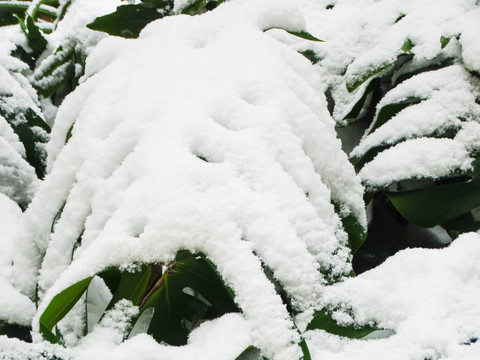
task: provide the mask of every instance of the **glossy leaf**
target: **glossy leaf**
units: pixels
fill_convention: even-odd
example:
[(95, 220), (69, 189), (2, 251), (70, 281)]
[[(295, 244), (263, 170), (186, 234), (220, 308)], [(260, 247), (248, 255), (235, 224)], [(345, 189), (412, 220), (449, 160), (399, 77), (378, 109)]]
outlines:
[(42, 34), (42, 33), (31, 16), (27, 15), (25, 23), (26, 27), (26, 31), (24, 30), (26, 36), (28, 41), (28, 45), (32, 48), (33, 52), (33, 57), (38, 58), (41, 53), (45, 50), (47, 45), (47, 41)]
[(105, 32), (111, 35), (124, 37), (125, 38), (137, 38), (139, 35), (141, 30), (149, 23), (164, 16), (154, 8), (143, 4), (129, 4), (118, 6), (115, 12), (107, 15), (96, 18), (94, 21), (87, 25), (89, 29)]
[(353, 77), (349, 82), (348, 80), (346, 84), (348, 92), (352, 92), (355, 90), (368, 79), (382, 76), (390, 72), (394, 66), (392, 62), (386, 62), (373, 67), (371, 70)]
[(385, 105), (378, 112), (368, 133), (373, 133), (376, 129), (380, 127), (397, 114), (408, 106), (420, 103), (422, 99), (418, 97), (411, 96), (399, 102)]
[(369, 82), (359, 100), (355, 102), (348, 113), (343, 118), (343, 120), (347, 125), (352, 123), (358, 119), (362, 116), (362, 110), (366, 104), (367, 100), (369, 96), (373, 92), (375, 88), (379, 86), (378, 82), (374, 79)]
[(178, 253), (174, 263), (170, 265), (163, 275), (152, 287), (153, 291), (149, 291), (142, 302), (140, 308), (141, 312), (150, 307), (154, 307), (154, 314), (148, 332), (158, 341), (163, 341), (172, 345), (182, 345), (186, 343), (190, 330), (203, 318), (211, 318), (223, 315), (224, 313), (239, 311), (230, 295), (217, 274), (200, 256), (195, 256), (184, 250)]
[(340, 207), (338, 204), (334, 204), (335, 209), (336, 213), (340, 215), (343, 227), (348, 236), (349, 246), (353, 255), (359, 249), (364, 241), (366, 237), (367, 232), (365, 228), (361, 225), (357, 218), (351, 215), (346, 216), (342, 216), (340, 211)]
[(407, 39), (402, 46), (395, 61), (387, 61), (383, 63), (372, 66), (369, 70), (355, 76), (353, 76), (346, 84), (348, 92), (352, 92), (358, 88), (362, 84), (366, 81), (371, 78), (375, 78), (387, 75), (393, 71), (398, 69), (411, 59), (413, 56), (412, 50), (413, 44), (411, 40)]
[[(0, 1), (0, 26), (10, 25), (18, 23), (18, 18), (24, 18), (26, 11), (30, 5), (30, 2), (24, 1), (26, 2), (6, 0), (8, 1)], [(45, 18), (53, 20), (57, 15), (55, 11), (48, 7), (46, 7), (41, 4), (39, 4), (38, 8), (35, 12)]]
[(449, 222), (468, 212), (474, 208), (480, 205), (480, 179), (477, 178), (468, 182), (451, 184), (424, 189), (406, 192), (390, 192), (386, 194), (395, 207), (405, 219), (417, 225), (424, 227), (431, 227)]
[(266, 31), (274, 29), (278, 29), (283, 30), (294, 36), (308, 40), (313, 41), (320, 42), (324, 42), (324, 41), (319, 39), (308, 32), (306, 31), (292, 31), (284, 28), (278, 27), (273, 27), (263, 30)]
[(78, 68), (83, 69), (85, 64), (85, 56), (82, 50), (72, 42), (68, 42), (59, 46), (55, 52), (44, 60), (34, 72), (33, 81), (32, 85), (36, 88), (39, 94), (46, 98), (53, 96), (59, 97), (56, 102), (59, 104), (65, 95), (70, 92), (78, 85), (78, 81), (83, 72), (78, 70)]
[(87, 289), (93, 277), (89, 277), (78, 282), (65, 289), (54, 297), (42, 314), (39, 319), (40, 331), (45, 340), (55, 343), (58, 342), (58, 337), (51, 332), (53, 328), (73, 307), (76, 304)]
[[(111, 269), (103, 272), (99, 275), (105, 282), (111, 291), (113, 296), (106, 310), (113, 308), (114, 306), (119, 300), (124, 299), (130, 300), (133, 304), (139, 306), (141, 300), (147, 289), (148, 284), (152, 271), (152, 265), (148, 266), (144, 266), (140, 271), (131, 272), (125, 271), (121, 272), (116, 269)], [(112, 281), (115, 277), (115, 283)]]
[(261, 355), (261, 353), (259, 349), (251, 345), (252, 346), (247, 347), (240, 355), (235, 358), (235, 360), (260, 360), (264, 359)]
[(397, 23), (401, 20), (407, 15), (403, 13), (401, 13), (397, 18), (394, 23)]
[(357, 339), (365, 336), (379, 329), (369, 326), (364, 326), (360, 327), (348, 326), (339, 325), (332, 317), (331, 315), (326, 312), (322, 311), (316, 311), (312, 320), (307, 326), (307, 330), (321, 329), (332, 334), (344, 337)]

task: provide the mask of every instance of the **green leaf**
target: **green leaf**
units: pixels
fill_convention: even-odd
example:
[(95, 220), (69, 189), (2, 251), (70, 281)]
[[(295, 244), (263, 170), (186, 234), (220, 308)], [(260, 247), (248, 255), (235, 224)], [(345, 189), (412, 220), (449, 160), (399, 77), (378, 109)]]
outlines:
[(234, 359), (237, 360), (262, 360), (263, 358), (259, 349), (251, 345), (250, 345), (238, 356)]
[(31, 330), (32, 330), (31, 326), (25, 326), (12, 323), (8, 323), (4, 321), (0, 320), (0, 335), (5, 335), (11, 338), (14, 337), (21, 340), (28, 342), (32, 342), (31, 335)]
[(349, 247), (353, 255), (359, 249), (365, 240), (367, 232), (365, 228), (361, 225), (357, 218), (352, 215), (342, 216), (340, 209), (341, 205), (334, 201), (333, 203), (336, 213), (340, 216), (344, 230), (345, 230), (348, 236), (349, 243)]
[[(119, 300), (124, 299), (130, 300), (133, 304), (139, 306), (148, 284), (152, 271), (152, 265), (146, 266), (144, 265), (140, 271), (131, 272), (125, 271), (121, 272), (116, 269), (111, 269), (103, 272), (99, 276), (103, 278), (110, 290), (115, 289), (111, 292), (113, 296), (106, 310), (113, 308), (114, 306)], [(116, 286), (112, 286), (112, 280), (115, 276)], [(118, 272), (120, 277), (113, 275), (112, 277), (112, 272)], [(110, 280), (108, 285), (105, 278)]]
[(18, 23), (19, 23), (19, 19), (23, 18), (25, 16), (25, 12), (28, 7), (23, 4), (12, 3), (8, 2), (0, 2), (0, 26), (12, 25)]
[(205, 9), (206, 5), (211, 1), (208, 0), (198, 0), (189, 5), (183, 9), (182, 9), (181, 13), (183, 14), (194, 15)]
[[(26, 11), (30, 5), (30, 2), (25, 1), (25, 2), (6, 0), (8, 1), (0, 1), (0, 26), (11, 25), (17, 23), (19, 18), (24, 18)], [(52, 20), (56, 18), (56, 12), (51, 9), (40, 4), (37, 10), (37, 14), (41, 15), (44, 19), (45, 18)]]
[(333, 318), (331, 315), (326, 312), (322, 311), (316, 311), (312, 320), (307, 326), (307, 330), (311, 330), (318, 329), (324, 330), (329, 333), (340, 336), (349, 338), (358, 339), (364, 337), (369, 334), (379, 329), (369, 326), (364, 326), (360, 327), (339, 325)]
[(324, 42), (324, 40), (319, 39), (308, 32), (304, 31), (297, 32), (293, 31), (291, 31), (285, 30), (289, 33), (293, 35), (307, 40), (319, 42)]
[(158, 342), (163, 341), (172, 345), (181, 345), (186, 344), (189, 332), (202, 318), (214, 318), (228, 312), (235, 312), (239, 310), (216, 272), (199, 256), (193, 255), (186, 251), (180, 251), (177, 255), (176, 259), (156, 282), (148, 292), (142, 301), (140, 308), (141, 312), (150, 307), (154, 307), (154, 314), (148, 331)]
[(70, 93), (78, 84), (78, 81), (83, 72), (76, 69), (80, 68), (83, 70), (85, 63), (85, 56), (80, 48), (72, 41), (69, 41), (59, 46), (54, 53), (49, 56), (35, 69), (32, 84), (41, 96), (45, 98), (56, 96), (63, 99), (66, 93)]
[(373, 78), (380, 77), (390, 72), (394, 68), (394, 64), (391, 62), (385, 62), (380, 64), (379, 64), (372, 67), (364, 73), (354, 76), (346, 83), (347, 89), (349, 92), (353, 92), (355, 90), (368, 79)]
[(453, 239), (457, 238), (460, 234), (468, 232), (477, 232), (480, 228), (480, 222), (472, 215), (472, 211), (464, 214), (446, 223), (442, 224), (442, 225), (448, 233)]
[(58, 338), (52, 332), (53, 327), (69, 312), (78, 301), (87, 289), (93, 277), (89, 277), (70, 286), (55, 296), (39, 318), (40, 332), (45, 340), (52, 342), (58, 342)]
[(137, 38), (139, 35), (141, 30), (149, 23), (155, 20), (163, 17), (163, 15), (155, 9), (144, 4), (131, 4), (118, 6), (115, 12), (107, 15), (96, 18), (93, 22), (87, 25), (89, 29), (105, 32), (111, 35), (124, 37), (125, 38)]
[(413, 44), (411, 40), (409, 39), (407, 39), (404, 43), (401, 49), (402, 53), (405, 54), (411, 54), (411, 51), (413, 47)]
[(450, 41), (451, 39), (451, 37), (444, 37), (443, 34), (440, 38), (441, 48), (442, 49), (446, 47)]
[(379, 86), (378, 81), (373, 80), (369, 82), (364, 91), (362, 95), (347, 114), (342, 119), (347, 125), (352, 123), (356, 120), (362, 115), (361, 113), (370, 94), (374, 92), (375, 88)]
[(396, 19), (394, 23), (397, 23), (401, 20), (407, 15), (405, 14), (401, 13)]
[(36, 126), (40, 127), (48, 133), (50, 132), (50, 128), (32, 109), (28, 108), (24, 114), (25, 118), (27, 119), (27, 123), (12, 124), (13, 129), (25, 147), (26, 157), (27, 161), (34, 167), (39, 178), (43, 178), (45, 174), (45, 166), (43, 154), (38, 151), (38, 142), (44, 142), (32, 128)]
[(389, 120), (401, 111), (407, 107), (419, 103), (423, 100), (421, 98), (414, 96), (410, 96), (405, 99), (395, 103), (388, 104), (382, 107), (377, 113), (373, 121), (373, 124), (370, 129), (368, 133), (370, 134), (383, 125)]
[(355, 217), (351, 215), (345, 217), (340, 217), (344, 228), (348, 235), (349, 245), (350, 250), (354, 255), (361, 246), (365, 240), (367, 232), (365, 228), (361, 225)]
[(300, 53), (301, 54), (309, 60), (310, 60), (313, 65), (317, 63), (321, 60), (313, 50), (310, 49), (306, 50), (298, 53)]
[(411, 40), (407, 39), (402, 46), (398, 53), (397, 58), (393, 61), (389, 60), (379, 64), (375, 64), (363, 73), (352, 76), (350, 80), (348, 80), (346, 84), (348, 92), (354, 91), (356, 89), (367, 80), (371, 78), (375, 78), (383, 76), (390, 74), (393, 70), (397, 70), (404, 64), (410, 60), (413, 56), (412, 50), (413, 44)]
[(65, 144), (67, 144), (70, 139), (72, 136), (72, 135), (74, 124), (71, 125), (66, 135), (65, 140)]
[(287, 29), (279, 27), (272, 27), (264, 30), (265, 32), (270, 30), (275, 29), (283, 30), (290, 34), (307, 40), (319, 42), (324, 42), (324, 41), (319, 39), (308, 32), (306, 31), (291, 31)]
[(390, 192), (386, 194), (395, 207), (405, 219), (417, 225), (424, 227), (431, 227), (450, 222), (480, 205), (480, 178), (477, 177), (468, 182), (456, 183), (419, 190), (404, 192)]
[(33, 55), (36, 59), (46, 48), (47, 44), (47, 40), (43, 36), (40, 29), (35, 23), (33, 19), (30, 15), (27, 15), (26, 22), (25, 21), (26, 27), (26, 31), (24, 30), (26, 36), (28, 41), (28, 45), (33, 49)]

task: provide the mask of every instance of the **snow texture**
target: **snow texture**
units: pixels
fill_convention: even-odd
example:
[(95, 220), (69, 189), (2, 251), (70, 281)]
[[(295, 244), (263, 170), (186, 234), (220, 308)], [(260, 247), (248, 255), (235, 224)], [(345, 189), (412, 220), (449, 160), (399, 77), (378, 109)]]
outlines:
[[(339, 204), (343, 217), (350, 214), (366, 225), (361, 183), (340, 147), (322, 92), (328, 90), (336, 104), (332, 115), (339, 124), (365, 89), (366, 83), (350, 94), (345, 85), (365, 78), (365, 74), (393, 64), (407, 38), (412, 42), (415, 56), (407, 71), (449, 58), (457, 59), (453, 66), (415, 76), (394, 88), (382, 99), (381, 106), (401, 101), (413, 94), (421, 100), (399, 112), (383, 126), (366, 136), (353, 155), (360, 155), (377, 146), (390, 145), (360, 171), (361, 180), (369, 187), (382, 187), (400, 179), (447, 176), (454, 171), (471, 169), (472, 157), (479, 152), (478, 81), (469, 72), (480, 69), (478, 33), (479, 1), (309, 0), (233, 0), (202, 16), (174, 16), (148, 24), (137, 41), (107, 37), (84, 28), (94, 17), (113, 11), (118, 1), (75, 0), (65, 19), (49, 37), (47, 55), (73, 39), (90, 51), (83, 83), (61, 104), (48, 146), (48, 175), (38, 188), (27, 181), (32, 173), (20, 160), (25, 151), (4, 120), (0, 146), (9, 167), (22, 170), (18, 179), (2, 180), (1, 184), (26, 184), (24, 189), (3, 188), (0, 197), (0, 292), (0, 320), (33, 326), (33, 345), (0, 335), (1, 357), (7, 359), (60, 357), (64, 359), (233, 359), (249, 345), (256, 345), (267, 358), (292, 360), (301, 357), (300, 337), (284, 304), (261, 267), (265, 263), (292, 299), (303, 331), (314, 309), (329, 307), (340, 322), (374, 323), (384, 329), (363, 340), (348, 340), (317, 330), (304, 333), (313, 359), (479, 359), (480, 351), (479, 265), (480, 236), (472, 233), (460, 237), (443, 250), (412, 249), (401, 251), (373, 270), (328, 287), (324, 274), (335, 277), (350, 272), (347, 237), (332, 203)], [(122, 342), (127, 321), (138, 309), (122, 301), (83, 337), (83, 308), (76, 308), (59, 324), (68, 348), (42, 342), (37, 321), (53, 297), (67, 287), (110, 266), (126, 268), (137, 262), (169, 262), (180, 248), (205, 253), (234, 292), (242, 314), (228, 314), (194, 328), (186, 346), (176, 347), (158, 343), (142, 332)], [(1, 79), (11, 80), (5, 71), (27, 71), (24, 64), (8, 56), (13, 43), (2, 39), (0, 46)], [(96, 279), (89, 295), (97, 318), (109, 291)], [(327, 42), (316, 43), (294, 40), (281, 30), (263, 31), (273, 27), (295, 31), (306, 30)], [(314, 49), (321, 61), (314, 67), (294, 50)], [(36, 195), (24, 214), (8, 196), (29, 198)], [(32, 88), (19, 92), (33, 109), (40, 109)], [(451, 138), (436, 138), (438, 131), (453, 128), (458, 132)], [(37, 284), (40, 298), (38, 309), (32, 304)], [(442, 50), (441, 36), (451, 39)], [(177, 10), (188, 1), (175, 1)], [(72, 138), (65, 142), (73, 125)]]
[[(27, 123), (26, 112), (33, 111), (39, 118), (43, 118), (36, 93), (23, 74), (29, 68), (26, 64), (9, 55), (16, 45), (2, 36), (0, 40), (0, 94), (2, 94), (0, 104), (0, 192), (25, 207), (31, 200), (37, 187), (38, 183), (34, 168), (27, 162), (25, 149), (18, 136), (14, 131), (13, 128)], [(39, 128), (37, 139), (31, 139), (37, 141), (46, 137), (44, 131)], [(45, 152), (44, 144), (36, 142), (38, 152)]]
[[(310, 63), (295, 51), (273, 39), (262, 30), (280, 25), (297, 31), (304, 24), (300, 15), (288, 2), (266, 2), (238, 1), (220, 6), (216, 11), (195, 17), (175, 16), (148, 24), (137, 41), (108, 37), (95, 48), (88, 60), (84, 83), (66, 99), (59, 110), (49, 145), (49, 173), (26, 214), (25, 234), (43, 259), (38, 280), (42, 300), (33, 325), (51, 299), (64, 288), (109, 266), (127, 266), (136, 262), (168, 262), (179, 249), (204, 252), (217, 266), (222, 277), (235, 292), (235, 297), (251, 330), (252, 341), (266, 356), (276, 359), (292, 359), (300, 356), (299, 338), (285, 306), (262, 269), (262, 263), (267, 265), (292, 299), (293, 306), (300, 311), (311, 311), (316, 305), (325, 280), (321, 272), (337, 277), (350, 272), (347, 238), (332, 204), (333, 197), (346, 213), (366, 224), (360, 181), (343, 152), (321, 93), (321, 82)], [(35, 281), (34, 269), (23, 275), (23, 290), (31, 295)], [(75, 332), (77, 327), (65, 323), (79, 321), (74, 318), (64, 320), (64, 328)], [(65, 146), (66, 134), (73, 124), (72, 137)], [(76, 334), (63, 334), (75, 344)], [(49, 235), (57, 212), (60, 216)]]
[(478, 259), (480, 255), (480, 235), (469, 233), (459, 237), (448, 248), (440, 250), (424, 249), (409, 249), (401, 251), (377, 268), (328, 288), (324, 298), (325, 302), (331, 306), (336, 307), (341, 304), (355, 314), (355, 320), (363, 324), (373, 322), (382, 328), (391, 330), (377, 335), (390, 337), (368, 340), (346, 340), (319, 330), (306, 332), (306, 337), (311, 349), (313, 359), (357, 359), (427, 359), (476, 359), (480, 354), (480, 349), (477, 343), (471, 343), (480, 336), (480, 309), (478, 305), (480, 280), (480, 271)]
[(436, 179), (450, 175), (456, 171), (465, 172), (472, 169), (472, 165), (473, 159), (469, 157), (469, 153), (464, 145), (454, 140), (448, 139), (423, 138), (408, 140), (384, 151), (377, 155), (374, 160), (366, 164), (359, 173), (359, 175), (368, 188), (381, 188), (402, 180), (431, 178)]
[[(413, 63), (412, 67), (418, 68), (427, 63), (437, 63), (446, 58), (460, 58), (468, 69), (480, 69), (478, 54), (480, 50), (476, 38), (478, 34), (478, 17), (480, 10), (478, 2), (470, 0), (448, 1), (427, 0), (419, 2), (412, 0), (399, 1), (391, 0), (357, 0), (319, 1), (301, 0), (309, 30), (326, 42), (308, 46), (316, 51), (320, 60), (318, 64), (326, 84), (325, 89), (329, 89), (335, 101), (334, 118), (341, 124), (343, 118), (363, 92), (363, 87), (350, 94), (346, 88), (346, 83), (351, 83), (370, 72), (392, 63), (398, 56), (405, 41), (409, 39), (412, 43)], [(440, 40), (441, 36), (452, 39), (442, 50)], [(333, 5), (331, 9), (326, 10), (327, 5)], [(305, 47), (305, 43), (298, 45)]]
[(20, 293), (11, 283), (12, 269), (12, 263), (16, 249), (15, 244), (18, 235), (18, 231), (20, 224), (21, 211), (17, 204), (3, 194), (0, 194), (0, 295), (0, 321), (4, 321), (11, 324), (18, 324), (26, 326), (30, 325), (35, 312), (35, 305), (28, 297)]

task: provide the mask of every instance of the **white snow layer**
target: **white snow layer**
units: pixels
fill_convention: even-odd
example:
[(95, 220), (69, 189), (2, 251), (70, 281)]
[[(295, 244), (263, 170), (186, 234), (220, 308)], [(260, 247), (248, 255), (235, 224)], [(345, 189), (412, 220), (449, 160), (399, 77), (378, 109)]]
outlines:
[[(413, 61), (416, 66), (428, 62), (436, 62), (449, 57), (460, 58), (466, 67), (471, 70), (480, 70), (479, 58), (480, 46), (477, 40), (480, 9), (477, 2), (473, 0), (446, 1), (430, 0), (417, 1), (413, 0), (339, 0), (335, 1), (325, 0), (319, 1), (301, 0), (309, 31), (326, 41), (313, 46), (320, 58), (319, 67), (326, 82), (325, 88), (329, 88), (336, 103), (334, 117), (340, 124), (363, 89), (348, 93), (345, 83), (352, 83), (371, 71), (392, 63), (401, 52), (401, 48), (406, 40), (411, 40), (413, 47), (411, 51), (415, 55)], [(442, 50), (440, 40), (442, 36), (451, 39), (448, 45)], [(332, 9), (326, 10), (327, 5), (333, 5)]]
[(31, 300), (26, 296), (22, 294), (15, 288), (11, 285), (12, 267), (12, 263), (16, 250), (16, 242), (19, 229), (21, 225), (21, 211), (16, 203), (6, 196), (0, 193), (0, 295), (0, 321), (4, 321), (8, 323), (18, 324), (26, 326), (30, 325), (35, 312), (35, 306)]
[[(29, 108), (43, 119), (35, 91), (22, 74), (29, 66), (9, 54), (16, 46), (6, 37), (3, 32), (0, 37), (0, 94), (3, 94), (1, 104), (2, 113), (10, 119), (10, 124), (0, 113), (0, 193), (4, 194), (25, 207), (30, 202), (36, 190), (38, 183), (34, 168), (26, 160), (25, 146), (20, 142), (18, 135), (13, 131), (12, 126), (17, 126), (28, 122), (24, 114)], [(41, 152), (43, 144), (37, 143)]]
[[(310, 62), (293, 50), (264, 33), (264, 29), (281, 25), (296, 32), (304, 24), (300, 15), (289, 2), (268, 2), (238, 1), (222, 5), (215, 11), (198, 17), (180, 16), (166, 18), (147, 25), (138, 40), (107, 38), (96, 47), (87, 61), (86, 81), (65, 100), (58, 112), (49, 147), (49, 173), (28, 210), (26, 232), (44, 257), (38, 280), (42, 300), (34, 324), (53, 296), (72, 283), (92, 275), (110, 265), (123, 266), (136, 262), (168, 262), (179, 249), (204, 252), (217, 266), (224, 279), (233, 289), (251, 333), (252, 343), (273, 359), (293, 359), (300, 357), (299, 337), (281, 299), (261, 269), (264, 262), (291, 297), (298, 311), (309, 311), (316, 306), (324, 283), (320, 270), (339, 276), (350, 271), (347, 237), (331, 202), (331, 197), (339, 202), (345, 214), (349, 213), (366, 223), (360, 182), (341, 147), (321, 92), (322, 84)], [(26, 293), (33, 292), (32, 271), (17, 276)], [(66, 198), (65, 206), (51, 236), (50, 227)], [(71, 258), (75, 243), (82, 233), (82, 243)], [(65, 146), (66, 134), (73, 124), (72, 137)], [(76, 335), (64, 334), (64, 338), (76, 343)]]
[[(29, 344), (0, 336), (0, 348), (5, 359), (29, 358), (40, 352), (78, 359), (234, 359), (248, 344), (260, 347), (266, 357), (293, 360), (300, 356), (299, 337), (271, 283), (262, 273), (260, 260), (267, 264), (294, 300), (296, 307), (307, 314), (318, 305), (345, 306), (345, 319), (351, 315), (360, 323), (373, 322), (396, 333), (386, 339), (346, 340), (318, 330), (305, 333), (313, 359), (479, 359), (480, 343), (466, 344), (479, 337), (480, 311), (478, 306), (480, 235), (465, 234), (444, 250), (411, 249), (400, 252), (375, 269), (331, 287), (325, 286), (317, 270), (331, 268), (335, 275), (349, 271), (346, 237), (330, 202), (331, 198), (365, 223), (360, 182), (341, 151), (321, 92), (330, 86), (337, 104), (334, 116), (340, 120), (359, 91), (348, 94), (343, 74), (352, 79), (371, 65), (392, 61), (407, 38), (428, 58), (439, 55), (439, 36), (453, 36), (443, 55), (461, 53), (468, 68), (478, 70), (477, 11), (475, 0), (443, 1), (344, 0), (330, 1), (256, 1), (236, 0), (202, 16), (166, 18), (149, 25), (138, 40), (106, 38), (89, 57), (85, 82), (65, 100), (58, 114), (49, 146), (49, 173), (23, 218), (10, 199), (0, 196), (0, 204), (12, 214), (1, 227), (9, 233), (2, 239), (16, 239), (15, 253), (1, 256), (2, 276), (0, 285), (20, 308), (0, 305), (0, 318), (28, 324), (34, 305), (14, 288), (32, 297), (38, 280), (42, 300), (34, 319), (34, 339), (38, 341), (38, 318), (51, 299), (64, 288), (111, 265), (172, 260), (178, 248), (205, 252), (234, 291), (244, 314), (230, 314), (204, 323), (191, 333), (187, 346), (174, 347), (156, 343), (150, 336), (141, 333), (119, 344), (123, 316), (136, 310), (124, 303), (81, 340), (79, 333), (65, 334), (74, 347), (67, 349), (43, 343)], [(435, 160), (447, 153), (442, 172), (471, 166), (468, 152), (478, 149), (479, 124), (446, 117), (437, 120), (462, 127), (455, 139), (411, 139), (397, 146), (410, 147), (409, 155), (427, 147), (427, 141), (439, 144)], [(309, 62), (261, 31), (272, 26), (298, 31), (304, 27), (327, 42), (313, 45), (323, 59), (314, 71)], [(388, 183), (389, 162), (402, 160), (406, 152), (393, 146), (390, 157), (377, 163), (375, 172), (387, 172), (387, 179), (372, 179)], [(412, 177), (424, 175), (443, 176), (427, 160), (406, 175)], [(437, 89), (432, 84), (419, 107), (437, 99)], [(460, 71), (451, 84), (460, 84), (465, 75), (454, 66), (447, 71)], [(93, 13), (100, 2), (76, 0), (74, 4), (88, 4)], [(50, 235), (51, 225), (66, 200), (64, 208)], [(73, 136), (65, 146), (66, 134), (73, 124)], [(82, 245), (75, 250), (75, 243), (83, 231)], [(300, 5), (306, 18), (305, 22), (295, 8)], [(74, 330), (77, 317), (66, 319)], [(65, 20), (63, 40), (70, 31)], [(368, 167), (364, 167), (363, 179), (368, 179)], [(390, 141), (389, 134), (376, 141)], [(400, 135), (409, 139), (408, 128)], [(8, 249), (10, 242), (3, 242), (2, 249)]]
[(470, 232), (459, 237), (448, 248), (440, 250), (426, 249), (409, 249), (401, 251), (377, 268), (328, 288), (325, 295), (325, 302), (333, 306), (342, 304), (355, 314), (355, 319), (361, 323), (374, 322), (380, 327), (393, 330), (394, 334), (387, 338), (366, 340), (346, 340), (319, 330), (309, 331), (305, 334), (314, 359), (342, 360), (347, 359), (363, 360), (380, 359), (398, 360), (409, 359), (478, 359), (480, 355), (480, 348), (477, 343), (469, 343), (480, 336), (480, 308), (478, 304), (480, 283), (480, 236)]

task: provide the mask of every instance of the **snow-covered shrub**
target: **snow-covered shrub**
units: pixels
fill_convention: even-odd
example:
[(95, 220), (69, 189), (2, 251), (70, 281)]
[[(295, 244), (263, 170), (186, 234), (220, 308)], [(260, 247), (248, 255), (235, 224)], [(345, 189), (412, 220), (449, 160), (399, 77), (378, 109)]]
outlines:
[[(477, 158), (480, 124), (480, 64), (478, 60), (479, 44), (476, 38), (480, 5), (474, 1), (445, 2), (429, 1), (366, 1), (339, 0), (326, 11), (315, 11), (312, 28), (327, 41), (317, 48), (318, 65), (327, 80), (326, 90), (330, 98), (332, 113), (339, 126), (346, 126), (346, 148), (353, 148), (350, 157), (365, 185), (367, 203), (374, 194), (372, 228), (364, 246), (378, 247), (371, 242), (382, 242), (384, 249), (376, 249), (389, 255), (401, 248), (413, 245), (441, 247), (450, 240), (444, 230), (437, 228), (435, 232), (444, 234), (439, 237), (423, 229), (441, 225), (453, 238), (466, 231), (477, 230), (479, 226), (476, 207), (480, 205)], [(386, 211), (392, 212), (391, 222), (398, 224), (396, 233), (405, 233), (388, 245), (381, 239), (374, 240), (378, 222), (385, 224), (384, 218), (376, 222), (375, 215)], [(383, 239), (393, 227), (387, 226), (377, 231)]]
[[(238, 354), (253, 344), (265, 357), (293, 359), (309, 352), (295, 324), (295, 314), (307, 319), (322, 315), (322, 288), (351, 274), (351, 252), (361, 245), (367, 223), (362, 199), (363, 189), (338, 140), (321, 91), (321, 81), (308, 60), (294, 50), (272, 38), (266, 30), (277, 27), (310, 39), (301, 16), (293, 7), (278, 3), (279, 12), (269, 13), (273, 3), (238, 2), (226, 5), (213, 12), (196, 17), (180, 15), (149, 24), (135, 41), (110, 37), (92, 49), (81, 85), (63, 101), (56, 116), (48, 148), (48, 174), (26, 212), (18, 240), (22, 246), (13, 255), (10, 283), (39, 304), (33, 322), (33, 340), (43, 339), (79, 350), (110, 347), (129, 337), (131, 331), (149, 332), (157, 341), (175, 345), (186, 344), (189, 332), (208, 319), (219, 317), (227, 323), (248, 328), (251, 335), (231, 345), (230, 352)], [(30, 78), (44, 99), (63, 92), (79, 41), (60, 32), (49, 41), (61, 43), (49, 56), (47, 48)], [(112, 318), (124, 323), (112, 329)], [(231, 312), (241, 312), (240, 316), (224, 316)], [(310, 328), (325, 327), (317, 321)], [(74, 2), (62, 22), (69, 18)]]
[[(186, 1), (143, 0), (130, 2), (86, 0), (48, 1), (0, 2), (0, 9), (12, 9), (2, 21), (21, 24), (1, 29), (12, 37), (2, 42), (6, 61), (20, 67), (6, 67), (5, 79), (14, 78), (21, 86), (10, 93), (53, 129), (45, 149), (48, 155), (45, 180), (37, 180), (21, 139), (5, 135), (13, 155), (4, 158), (31, 175), (24, 184), (12, 178), (1, 182), (0, 207), (0, 333), (19, 338), (0, 337), (1, 357), (9, 359), (277, 359), (466, 358), (478, 352), (479, 320), (478, 294), (478, 234), (462, 235), (444, 250), (411, 249), (397, 254), (375, 269), (354, 278), (350, 260), (365, 238), (366, 219), (363, 198), (376, 197), (368, 239), (389, 240), (374, 256), (390, 255), (406, 246), (412, 222), (398, 232), (398, 214), (384, 216), (384, 209), (392, 211), (390, 202), (378, 203), (385, 192), (401, 212), (403, 203), (394, 196), (412, 196), (411, 203), (425, 202), (428, 210), (412, 211), (450, 229), (444, 219), (470, 212), (475, 205), (478, 98), (477, 60), (468, 11), (478, 11), (474, 0), (445, 5), (421, 30), (417, 30), (427, 6), (409, 1), (256, 1), (252, 0)], [(358, 177), (341, 147), (331, 114), (339, 124), (370, 128), (350, 156), (360, 172)], [(14, 121), (8, 124), (6, 134), (14, 134)], [(372, 248), (361, 247), (357, 260)], [(41, 143), (34, 154), (41, 156)], [(431, 200), (442, 200), (432, 208)]]

